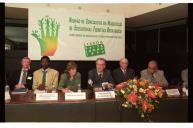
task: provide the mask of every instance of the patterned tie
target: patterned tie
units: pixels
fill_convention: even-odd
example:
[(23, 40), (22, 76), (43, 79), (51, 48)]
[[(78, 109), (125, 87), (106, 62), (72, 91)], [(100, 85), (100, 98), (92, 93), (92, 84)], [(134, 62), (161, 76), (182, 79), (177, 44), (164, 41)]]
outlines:
[(100, 82), (102, 78), (102, 74), (99, 74), (98, 76), (99, 80)]
[(27, 74), (27, 70), (23, 70), (23, 74), (21, 82), (21, 84), (25, 85), (26, 83)]
[(124, 68), (123, 73), (125, 76), (126, 74), (126, 70)]
[(42, 71), (43, 75), (42, 80), (42, 84), (45, 85), (46, 83), (46, 75), (47, 71)]
[(151, 82), (155, 83), (156, 81), (156, 80), (153, 74), (152, 73)]

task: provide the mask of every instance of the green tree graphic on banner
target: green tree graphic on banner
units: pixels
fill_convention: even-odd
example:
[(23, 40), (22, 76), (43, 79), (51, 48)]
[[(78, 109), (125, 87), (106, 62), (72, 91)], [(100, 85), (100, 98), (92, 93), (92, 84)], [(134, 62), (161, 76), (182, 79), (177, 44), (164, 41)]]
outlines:
[(39, 31), (37, 30), (32, 31), (32, 34), (31, 35), (36, 38), (39, 43), (41, 51), (41, 55), (44, 56), (44, 55), (49, 56), (54, 56), (55, 53), (57, 49), (58, 41), (58, 34), (60, 26), (60, 24), (54, 19), (49, 17), (49, 16), (45, 16), (47, 17), (41, 18), (39, 21), (38, 19)]

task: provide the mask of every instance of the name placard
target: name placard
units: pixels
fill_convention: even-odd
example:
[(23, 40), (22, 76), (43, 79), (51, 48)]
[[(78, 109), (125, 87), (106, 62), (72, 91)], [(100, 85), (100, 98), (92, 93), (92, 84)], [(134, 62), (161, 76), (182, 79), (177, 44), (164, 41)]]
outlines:
[(36, 101), (54, 101), (58, 100), (58, 93), (37, 93), (36, 96)]
[(115, 97), (115, 92), (113, 91), (104, 91), (102, 92), (95, 92), (95, 99), (114, 99)]
[(46, 91), (44, 90), (36, 90), (35, 89), (34, 94), (46, 93)]
[(180, 93), (178, 89), (166, 89), (166, 92), (168, 96), (180, 96)]
[(65, 93), (65, 100), (69, 101), (76, 100), (86, 100), (86, 93), (84, 92), (68, 92), (70, 93)]

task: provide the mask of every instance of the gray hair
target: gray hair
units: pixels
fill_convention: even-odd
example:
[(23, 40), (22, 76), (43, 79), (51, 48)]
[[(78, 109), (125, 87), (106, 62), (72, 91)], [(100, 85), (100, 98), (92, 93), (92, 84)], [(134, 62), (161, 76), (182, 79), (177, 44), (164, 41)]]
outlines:
[(106, 65), (106, 59), (102, 58), (97, 58), (96, 61), (97, 64), (97, 61), (101, 60), (105, 62)]
[(153, 64), (157, 66), (158, 65), (156, 60), (152, 60), (148, 62), (148, 66), (150, 64)]

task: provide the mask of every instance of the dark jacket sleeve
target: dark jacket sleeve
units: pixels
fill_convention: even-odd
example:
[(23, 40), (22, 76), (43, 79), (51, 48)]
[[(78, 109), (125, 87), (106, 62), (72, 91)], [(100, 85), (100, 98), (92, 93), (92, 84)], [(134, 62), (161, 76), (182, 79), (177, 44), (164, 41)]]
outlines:
[(131, 70), (131, 77), (133, 80), (135, 76), (135, 72), (132, 68)]
[(95, 81), (94, 74), (94, 70), (90, 70), (88, 73), (88, 79), (91, 79), (94, 83)]
[(121, 83), (120, 82), (120, 80), (117, 69), (116, 68), (113, 72), (113, 76), (115, 84)]
[(88, 73), (88, 79), (92, 79), (92, 71), (91, 69)]
[(109, 82), (110, 83), (114, 85), (115, 85), (114, 80), (110, 71), (111, 70), (108, 70), (108, 74)]
[(10, 87), (10, 89), (12, 92), (15, 88), (15, 85), (18, 84), (20, 76), (20, 71), (15, 71), (7, 73), (7, 78), (6, 79), (7, 83)]
[(27, 75), (26, 83), (25, 87), (29, 89), (30, 90), (32, 90), (33, 78), (33, 72), (34, 71), (30, 70)]

